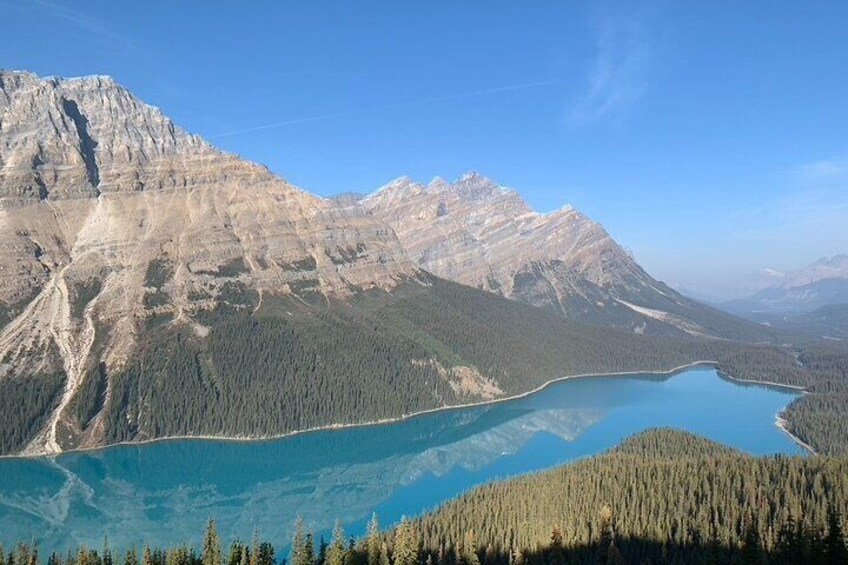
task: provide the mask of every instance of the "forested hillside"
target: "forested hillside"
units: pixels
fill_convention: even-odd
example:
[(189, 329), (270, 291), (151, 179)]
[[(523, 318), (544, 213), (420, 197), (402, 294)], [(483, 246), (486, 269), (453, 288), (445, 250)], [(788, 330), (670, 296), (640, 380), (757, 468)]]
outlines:
[[(733, 377), (805, 386), (813, 392), (794, 403), (789, 413), (791, 431), (824, 453), (845, 452), (848, 441), (840, 431), (848, 412), (844, 401), (848, 356), (841, 345), (804, 345), (800, 355), (792, 348), (705, 339), (649, 336), (583, 325), (527, 305), (433, 277), (426, 284), (408, 283), (391, 292), (364, 291), (350, 301), (334, 301), (307, 290), (290, 297), (263, 296), (234, 284), (229, 287), (223, 303), (187, 322), (163, 314), (147, 320), (139, 350), (117, 374), (107, 375), (103, 365), (91, 363), (67, 411), (74, 417), (59, 428), (58, 438), (64, 448), (179, 435), (266, 436), (323, 425), (371, 421), (447, 405), (473, 402), (525, 392), (554, 378), (587, 372), (660, 371), (703, 359), (714, 360)], [(62, 390), (55, 373), (38, 378), (3, 380), (4, 397), (20, 400), (3, 404), (4, 425), (0, 429), (0, 446), (4, 454), (22, 449)], [(95, 339), (93, 360), (102, 341)], [(98, 336), (110, 328), (97, 326)]]
[[(649, 337), (577, 324), (519, 303), (435, 278), (426, 286), (409, 284), (393, 292), (365, 292), (351, 302), (265, 297), (260, 305), (251, 293), (239, 294), (198, 321), (210, 329), (207, 337), (199, 338), (192, 329), (166, 323), (152, 333), (136, 359), (113, 380), (116, 384), (103, 414), (107, 442), (177, 435), (271, 435), (328, 424), (372, 421), (436, 407), (484, 400), (486, 389), (495, 397), (527, 392), (553, 378), (571, 374), (641, 370), (665, 370), (700, 359), (716, 359), (733, 374), (744, 374), (748, 378), (804, 383), (805, 375), (788, 354), (774, 348), (715, 341)], [(471, 376), (464, 382), (459, 375)]]
[(231, 296), (231, 302), (197, 319), (210, 333), (201, 339), (192, 328), (162, 322), (124, 372), (112, 378), (116, 384), (103, 414), (107, 442), (177, 435), (269, 435), (334, 423), (364, 422), (393, 417), (429, 408), (477, 401), (524, 392), (566, 374), (648, 369), (663, 370), (695, 360), (698, 356), (678, 344), (664, 348), (647, 338), (578, 325), (528, 306), (435, 278), (427, 287), (412, 283), (392, 293), (367, 292), (348, 302), (265, 296), (260, 305), (256, 296), (246, 293)]
[(547, 472), (481, 487), (417, 521), (424, 550), (434, 553), (462, 545), (471, 531), (479, 553), (497, 556), (496, 562), (516, 562), (515, 554), (544, 555), (549, 563), (578, 562), (614, 562), (612, 554), (626, 562), (726, 562), (837, 563), (832, 558), (846, 559), (841, 517), (848, 511), (848, 463), (847, 459), (783, 457), (754, 458), (680, 431), (660, 430), (640, 434), (609, 453)]

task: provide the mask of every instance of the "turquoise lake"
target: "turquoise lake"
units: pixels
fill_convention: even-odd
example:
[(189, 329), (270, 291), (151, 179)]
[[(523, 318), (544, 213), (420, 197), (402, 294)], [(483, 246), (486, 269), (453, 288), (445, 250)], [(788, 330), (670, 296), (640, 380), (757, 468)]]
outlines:
[(300, 514), (315, 531), (328, 531), (337, 517), (342, 520), (349, 534), (360, 535), (374, 510), (385, 525), (434, 507), (480, 483), (544, 469), (609, 449), (631, 434), (661, 425), (694, 432), (753, 454), (803, 454), (803, 450), (775, 425), (776, 415), (798, 395), (789, 391), (735, 383), (721, 378), (713, 368), (699, 367), (671, 376), (643, 375), (594, 377), (561, 381), (529, 396), (497, 404), (430, 413), (391, 424), (314, 432), (273, 440), (242, 442), (203, 440), (176, 440), (74, 453), (49, 458), (0, 460), (0, 543), (7, 548), (19, 541), (35, 541), (44, 554), (84, 544), (99, 549), (106, 534), (113, 550), (135, 543), (199, 545), (207, 519), (215, 518), (225, 544), (237, 537), (249, 541), (255, 528), (279, 549), (287, 546), (295, 518)]

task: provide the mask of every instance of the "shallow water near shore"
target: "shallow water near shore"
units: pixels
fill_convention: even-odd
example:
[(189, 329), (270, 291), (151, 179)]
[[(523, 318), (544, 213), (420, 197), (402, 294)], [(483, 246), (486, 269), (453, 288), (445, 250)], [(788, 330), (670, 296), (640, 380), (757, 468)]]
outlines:
[(665, 426), (693, 432), (753, 454), (804, 454), (804, 450), (775, 424), (776, 415), (799, 394), (793, 391), (737, 383), (721, 378), (713, 368), (697, 367), (672, 376), (647, 374), (591, 377), (556, 382), (532, 395), (496, 404), (435, 412), (388, 424), (314, 432), (272, 440), (241, 442), (185, 439), (116, 447), (49, 458), (0, 460), (0, 543), (7, 548), (20, 541), (35, 541), (43, 553), (74, 548), (81, 543), (99, 549), (106, 535), (113, 550), (141, 544), (172, 545), (186, 543), (199, 546), (207, 519), (214, 518), (225, 544), (237, 537), (249, 541), (255, 528), (280, 549), (288, 545), (294, 520), (299, 514), (316, 531), (328, 531), (339, 517), (350, 534), (361, 535), (373, 510), (385, 525), (422, 512), (483, 482), (545, 469), (609, 449), (628, 436), (651, 427)]

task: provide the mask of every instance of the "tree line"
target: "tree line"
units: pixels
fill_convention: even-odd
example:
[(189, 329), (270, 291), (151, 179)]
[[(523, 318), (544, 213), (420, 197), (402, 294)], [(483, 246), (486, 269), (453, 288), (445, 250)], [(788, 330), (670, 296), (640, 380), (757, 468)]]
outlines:
[[(480, 400), (457, 392), (431, 359), (445, 367), (470, 366), (497, 383), (507, 396), (528, 391), (551, 379), (571, 374), (663, 370), (704, 358), (717, 361), (722, 370), (735, 377), (803, 386), (811, 392), (795, 402), (786, 413), (790, 431), (824, 454), (848, 454), (848, 345), (808, 342), (792, 347), (684, 337), (636, 335), (630, 332), (578, 323), (549, 312), (464, 286), (434, 278), (427, 285), (401, 284), (393, 292), (365, 291), (346, 301), (294, 296), (265, 296), (261, 303), (253, 290), (230, 281), (215, 310), (194, 312), (192, 324), (176, 322), (166, 314), (156, 314), (139, 331), (139, 345), (131, 359), (110, 374), (100, 362), (109, 328), (100, 326), (89, 369), (67, 415), (77, 420), (70, 427), (82, 434), (97, 417), (106, 443), (185, 435), (269, 436), (334, 423), (357, 423), (395, 417), (412, 412)], [(3, 395), (0, 453), (16, 452), (30, 440), (62, 393), (61, 361), (56, 360), (56, 374), (0, 376)], [(149, 274), (151, 289), (167, 275), (154, 268)]]

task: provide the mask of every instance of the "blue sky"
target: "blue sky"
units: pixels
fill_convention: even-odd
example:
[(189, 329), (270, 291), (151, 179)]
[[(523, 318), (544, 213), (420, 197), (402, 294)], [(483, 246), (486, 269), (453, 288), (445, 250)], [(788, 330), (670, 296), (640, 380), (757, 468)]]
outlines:
[(738, 293), (747, 275), (760, 267), (793, 268), (848, 248), (848, 2), (699, 1), (607, 2), (272, 2), (225, 6), (210, 2), (0, 1), (0, 66), (51, 75), (109, 74), (182, 125), (227, 150), (265, 164), (299, 186), (323, 196), (346, 191), (367, 192), (398, 176), (455, 178), (471, 168), (520, 191), (536, 210), (549, 211), (569, 202), (603, 224), (651, 272), (667, 282), (709, 294)]

